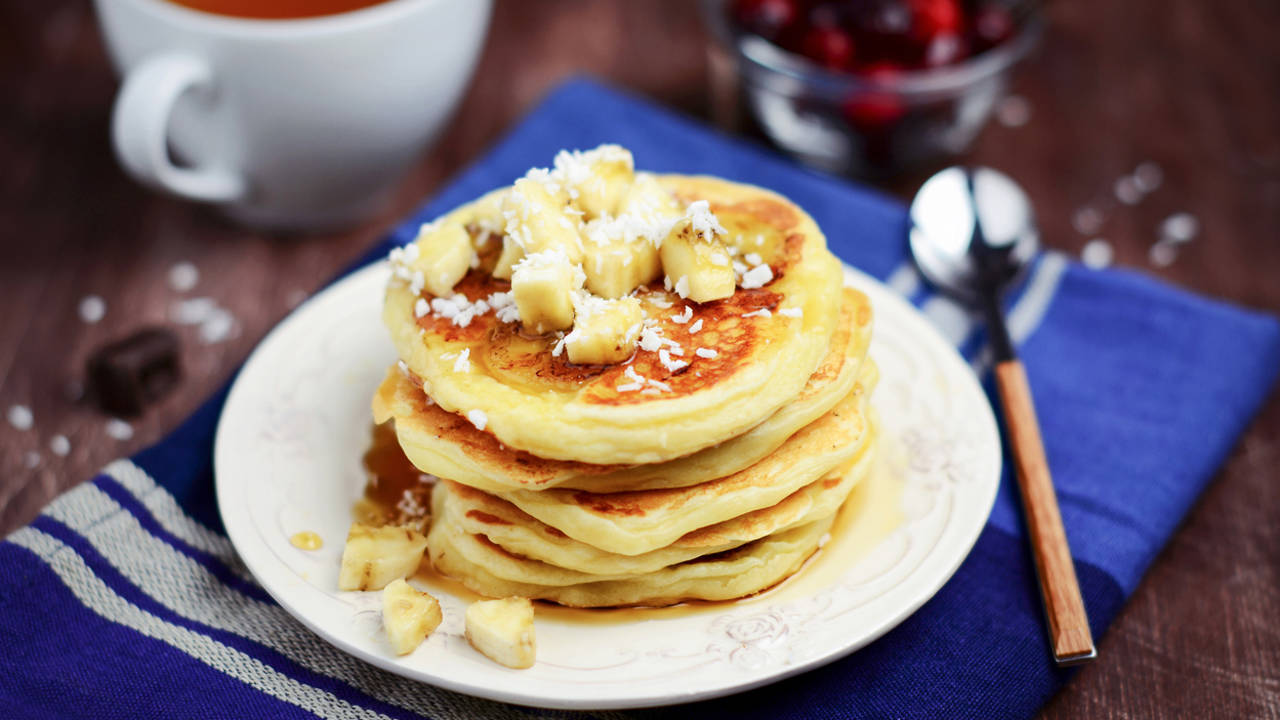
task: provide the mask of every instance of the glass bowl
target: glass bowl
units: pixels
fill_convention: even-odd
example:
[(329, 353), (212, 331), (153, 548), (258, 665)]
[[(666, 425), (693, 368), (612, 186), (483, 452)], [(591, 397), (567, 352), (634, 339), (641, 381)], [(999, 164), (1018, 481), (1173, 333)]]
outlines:
[(727, 53), (735, 68), (742, 96), (764, 133), (779, 147), (811, 166), (829, 171), (873, 178), (885, 178), (959, 155), (971, 145), (1006, 92), (1011, 69), (1036, 45), (1044, 24), (1036, 2), (1009, 3), (1019, 20), (1018, 32), (1000, 45), (955, 64), (936, 68), (903, 71), (883, 79), (827, 70), (757, 35), (734, 26), (729, 17), (727, 0), (701, 0), (702, 15), (716, 42)]

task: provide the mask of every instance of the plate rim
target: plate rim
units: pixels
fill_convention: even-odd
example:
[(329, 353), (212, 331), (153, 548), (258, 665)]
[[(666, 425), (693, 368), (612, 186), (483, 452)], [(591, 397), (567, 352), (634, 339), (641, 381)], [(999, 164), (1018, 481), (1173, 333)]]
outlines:
[(248, 392), (246, 379), (269, 346), (298, 326), (324, 297), (350, 285), (371, 282), (369, 276), (390, 274), (385, 259), (358, 268), (317, 292), (279, 321), (255, 346), (236, 375), (220, 413), (215, 434), (213, 470), (216, 502), (225, 531), (237, 554), (259, 586), (292, 617), (329, 644), (358, 659), (404, 678), (466, 695), (520, 705), (552, 709), (579, 710), (608, 710), (665, 706), (724, 697), (772, 684), (843, 658), (872, 643), (902, 623), (942, 589), (968, 557), (988, 523), (998, 492), (1004, 464), (1003, 442), (990, 401), (970, 365), (919, 310), (879, 280), (841, 260), (845, 282), (859, 289), (874, 288), (873, 305), (883, 301), (896, 306), (894, 310), (916, 326), (911, 335), (925, 338), (942, 351), (939, 356), (956, 371), (951, 375), (964, 378), (962, 392), (981, 398), (979, 423), (983, 434), (990, 434), (994, 456), (994, 479), (989, 482), (987, 496), (981, 503), (981, 522), (963, 538), (963, 549), (944, 572), (940, 571), (912, 593), (909, 600), (868, 635), (792, 665), (781, 666), (774, 671), (736, 683), (695, 691), (683, 691), (662, 696), (652, 694), (620, 695), (606, 699), (540, 695), (504, 690), (501, 685), (482, 685), (439, 675), (424, 676), (424, 671), (402, 665), (397, 657), (371, 653), (340, 636), (280, 597), (282, 588), (263, 580), (271, 576), (250, 537), (241, 534), (239, 524), (227, 522), (227, 508), (232, 507), (231, 486), (221, 481), (224, 452), (228, 446), (228, 413), (239, 406), (241, 397)]

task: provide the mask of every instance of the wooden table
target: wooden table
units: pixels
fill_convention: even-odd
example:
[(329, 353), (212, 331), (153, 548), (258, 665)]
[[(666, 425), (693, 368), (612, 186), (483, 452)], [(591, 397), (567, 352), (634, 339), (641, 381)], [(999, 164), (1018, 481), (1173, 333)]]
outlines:
[[(47, 501), (110, 460), (158, 440), (222, 383), (271, 325), (495, 139), (552, 85), (570, 73), (589, 72), (697, 115), (707, 115), (705, 38), (691, 2), (499, 1), (487, 48), (457, 122), (404, 183), (390, 209), (353, 231), (304, 239), (273, 237), (231, 226), (206, 209), (149, 193), (122, 175), (107, 144), (108, 121), (115, 84), (87, 2), (48, 0), (0, 5), (0, 391), (0, 410), (20, 403), (34, 410), (34, 429), (22, 432), (0, 423), (0, 533), (27, 523)], [(1138, 205), (1116, 207), (1099, 232), (1116, 248), (1116, 259), (1195, 290), (1258, 308), (1280, 310), (1280, 55), (1276, 42), (1280, 4), (1080, 0), (1052, 5), (1046, 42), (1020, 74), (1015, 89), (1031, 103), (1031, 121), (1020, 128), (991, 124), (971, 155), (973, 161), (1004, 169), (1025, 184), (1038, 209), (1047, 245), (1075, 253), (1090, 239), (1072, 228), (1073, 210), (1111, 195), (1112, 182), (1147, 160), (1164, 168), (1164, 185)], [(1280, 711), (1280, 488), (1280, 400), (1273, 397), (1102, 642), (1100, 657), (1045, 709), (1044, 717), (1278, 717)], [(239, 335), (223, 343), (201, 344), (191, 328), (181, 328), (186, 379), (180, 388), (134, 424), (130, 440), (108, 437), (105, 417), (72, 396), (90, 349), (143, 325), (165, 323), (168, 307), (181, 296), (165, 280), (170, 267), (181, 260), (197, 265), (200, 282), (187, 296), (211, 296), (238, 317)], [(1203, 232), (1170, 267), (1152, 268), (1147, 256), (1161, 219), (1182, 210), (1198, 216)], [(107, 314), (95, 325), (79, 319), (78, 302), (90, 293), (105, 298)], [(65, 457), (50, 451), (50, 440), (60, 433), (71, 441)], [(913, 178), (891, 189), (909, 193)]]

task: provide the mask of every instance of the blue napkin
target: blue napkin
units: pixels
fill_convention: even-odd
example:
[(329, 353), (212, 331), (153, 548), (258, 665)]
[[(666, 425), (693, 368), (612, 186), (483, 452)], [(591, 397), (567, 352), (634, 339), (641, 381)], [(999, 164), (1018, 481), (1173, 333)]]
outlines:
[[(519, 708), (458, 695), (392, 676), (329, 647), (281, 610), (247, 574), (222, 533), (212, 491), (211, 446), (224, 390), (167, 439), (56, 500), (35, 522), (0, 545), (0, 716), (8, 718), (275, 717), (505, 717), (573, 715)], [(1051, 253), (1040, 258), (1024, 287), (1010, 299), (1010, 324), (1030, 375), (1065, 522), (1095, 635), (1100, 637), (1268, 394), (1280, 366), (1280, 324), (1273, 318), (1188, 294), (1132, 272), (1088, 270)], [(753, 692), (689, 706), (638, 712), (634, 715), (733, 716), (745, 718), (936, 717), (1022, 718), (1033, 714), (1070, 676), (1051, 664), (1042, 623), (1042, 611), (1014, 491), (1007, 476), (992, 516), (969, 558), (937, 596), (885, 637), (844, 660)], [(644, 169), (719, 175), (772, 188), (796, 200), (818, 220), (836, 254), (909, 296), (984, 373), (983, 338), (964, 313), (927, 290), (904, 257), (905, 208), (895, 200), (812, 171), (618, 92), (581, 79), (560, 87), (497, 146), (361, 261), (366, 262), (414, 236), (419, 223), (550, 161), (556, 150), (615, 142), (629, 146)]]

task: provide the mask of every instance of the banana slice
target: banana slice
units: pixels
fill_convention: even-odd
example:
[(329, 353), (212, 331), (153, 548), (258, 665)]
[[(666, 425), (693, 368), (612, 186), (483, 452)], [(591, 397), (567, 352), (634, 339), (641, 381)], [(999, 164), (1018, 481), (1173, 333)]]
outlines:
[(565, 336), (564, 344), (570, 362), (580, 364), (605, 364), (625, 361), (634, 352), (643, 324), (644, 317), (640, 302), (637, 298), (627, 297), (610, 300), (604, 300), (579, 292), (575, 297), (575, 315), (573, 331)]
[(734, 293), (736, 280), (730, 256), (722, 241), (725, 232), (709, 209), (705, 201), (699, 201), (690, 205), (687, 217), (676, 223), (662, 243), (660, 254), (665, 275), (669, 284), (680, 296), (700, 303), (730, 297)]
[(411, 586), (403, 579), (395, 579), (382, 590), (382, 618), (387, 637), (396, 653), (402, 655), (410, 653), (433, 631), (439, 626), (443, 618), (440, 606), (436, 598)]
[(573, 294), (584, 285), (585, 278), (581, 268), (573, 264), (568, 256), (558, 249), (549, 249), (527, 255), (514, 267), (512, 275), (512, 295), (524, 328), (538, 334), (571, 328), (574, 322)]
[(536, 653), (532, 603), (528, 598), (513, 597), (503, 599), (480, 601), (470, 604), (465, 615), (465, 635), (472, 646), (487, 657), (507, 667), (518, 669), (531, 667), (535, 661)]
[(338, 586), (340, 590), (379, 590), (394, 580), (408, 577), (416, 571), (423, 558), (426, 547), (426, 537), (416, 530), (397, 526), (372, 527), (355, 522), (351, 527), (342, 556)]

